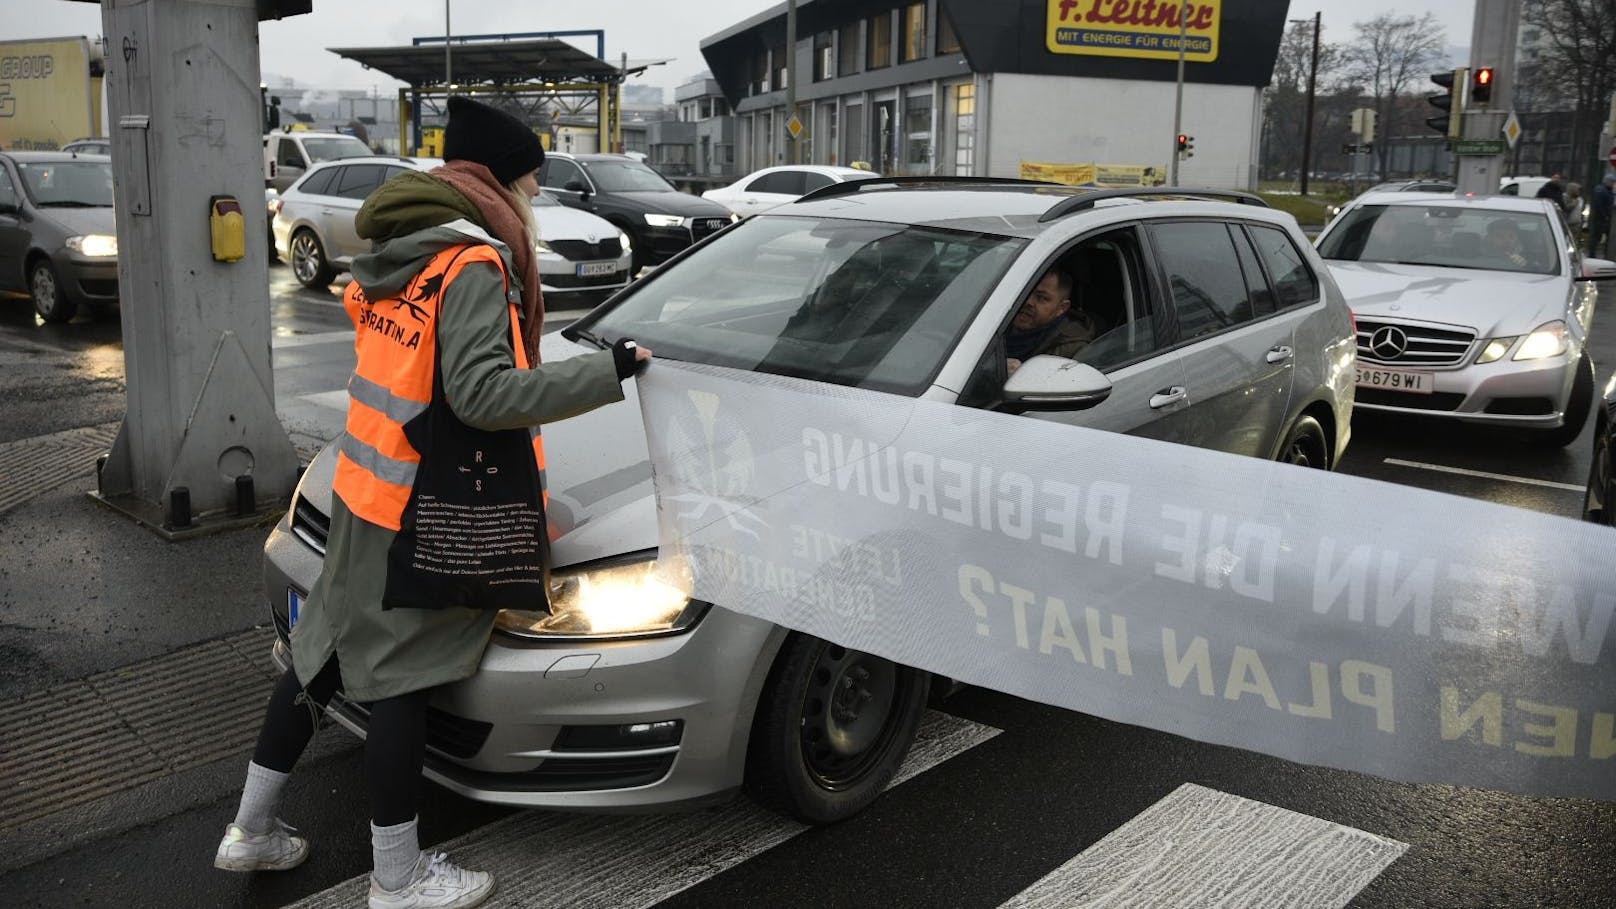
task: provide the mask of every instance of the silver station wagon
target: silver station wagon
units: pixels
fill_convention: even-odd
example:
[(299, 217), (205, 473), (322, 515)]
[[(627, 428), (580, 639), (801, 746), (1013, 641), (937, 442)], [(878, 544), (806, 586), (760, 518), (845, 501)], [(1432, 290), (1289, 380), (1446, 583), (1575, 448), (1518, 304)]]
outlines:
[[(831, 186), (724, 230), (643, 279), (546, 343), (545, 361), (573, 356), (631, 336), (665, 357), (890, 392), (1329, 469), (1348, 445), (1355, 356), (1351, 320), (1340, 293), (1293, 219), (1245, 195), (1188, 191), (1097, 191), (1006, 181), (880, 178)], [(554, 570), (551, 601), (501, 615), (477, 675), (434, 692), (426, 775), (472, 799), (559, 809), (618, 810), (698, 805), (725, 798), (743, 787), (768, 804), (809, 823), (844, 819), (878, 796), (905, 756), (928, 698), (948, 690), (946, 680), (740, 614), (723, 603), (695, 602), (653, 579), (658, 525), (643, 425), (631, 386), (629, 405), (604, 408), (545, 428)], [(291, 509), (266, 542), (265, 581), (286, 664), (286, 632), (320, 568), (330, 506), (333, 448), (309, 465)], [(1029, 294), (1052, 267), (1072, 277), (1071, 304), (1094, 326), (1095, 339), (1072, 360), (1034, 355), (1011, 373), (1004, 335)], [(364, 708), (337, 698), (330, 709), (340, 722), (363, 735)]]

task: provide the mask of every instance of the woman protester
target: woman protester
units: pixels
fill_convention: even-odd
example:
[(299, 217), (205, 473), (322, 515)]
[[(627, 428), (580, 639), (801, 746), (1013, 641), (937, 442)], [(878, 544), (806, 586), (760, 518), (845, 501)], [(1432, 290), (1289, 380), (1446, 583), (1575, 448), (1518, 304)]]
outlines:
[(649, 361), (650, 351), (623, 339), (607, 350), (541, 366), (538, 361), (543, 313), (534, 247), (537, 235), (530, 205), (544, 153), (536, 134), (514, 117), (464, 97), (450, 98), (442, 168), (396, 176), (369, 197), (355, 220), (359, 235), (375, 242), (374, 252), (355, 258), (345, 304), (356, 325), (357, 362), (333, 486), (331, 525), (322, 572), (291, 633), (292, 667), (276, 685), (248, 772), (238, 812), (217, 849), (215, 866), (233, 871), (286, 870), (304, 862), (310, 844), (276, 816), (289, 773), (313, 734), (319, 712), (337, 690), (369, 710), (365, 765), (371, 813), (373, 863), (369, 907), (474, 907), (494, 892), (491, 874), (466, 870), (418, 847), (417, 818), (428, 700), (435, 687), (472, 676), (487, 645), (497, 608), (542, 603), (547, 542), (543, 522), (542, 441), (535, 427), (624, 399), (620, 383)]

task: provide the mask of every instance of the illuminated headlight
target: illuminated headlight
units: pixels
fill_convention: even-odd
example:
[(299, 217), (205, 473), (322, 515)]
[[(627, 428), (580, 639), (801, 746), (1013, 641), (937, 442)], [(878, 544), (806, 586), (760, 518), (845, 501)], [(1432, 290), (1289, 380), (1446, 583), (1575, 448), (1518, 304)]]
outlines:
[(65, 242), (66, 246), (73, 251), (88, 257), (114, 257), (118, 254), (117, 239), (114, 235), (91, 234), (87, 235), (69, 237)]
[(737, 214), (732, 212), (729, 217), (732, 224), (741, 220), (741, 217)]
[(677, 215), (657, 214), (648, 213), (643, 216), (648, 225), (659, 227), (676, 227), (681, 226), (683, 222), (683, 218)]
[(620, 232), (619, 239), (622, 253), (627, 254), (631, 252), (632, 248), (632, 241), (630, 235), (625, 232)]
[(1517, 337), (1505, 337), (1491, 340), (1478, 357), (1476, 363), (1481, 364), (1493, 362), (1502, 358), (1517, 339)]
[(1562, 321), (1555, 321), (1541, 326), (1528, 335), (1513, 359), (1518, 361), (1550, 358), (1564, 354), (1569, 348), (1566, 326)]
[(691, 625), (703, 610), (694, 606), (685, 591), (658, 578), (654, 560), (579, 572), (551, 575), (550, 612), (507, 610), (499, 612), (494, 627), (509, 634), (529, 638), (643, 636), (680, 632)]

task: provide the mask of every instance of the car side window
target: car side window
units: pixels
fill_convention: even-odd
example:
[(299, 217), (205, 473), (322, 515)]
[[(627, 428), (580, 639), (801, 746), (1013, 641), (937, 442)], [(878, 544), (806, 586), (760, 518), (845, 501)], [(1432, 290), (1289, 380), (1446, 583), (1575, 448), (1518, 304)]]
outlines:
[(804, 175), (804, 185), (803, 189), (804, 193), (811, 192), (830, 185), (835, 181), (830, 177), (823, 174), (809, 172)]
[(1240, 263), (1241, 269), (1246, 279), (1248, 293), (1253, 303), (1255, 316), (1259, 318), (1274, 314), (1279, 308), (1274, 294), (1249, 237), (1245, 231), (1231, 225), (1231, 232)]
[(301, 168), (305, 167), (305, 161), (295, 141), (283, 138), (278, 140), (277, 156), (276, 160), (279, 165)]
[(344, 198), (355, 199), (363, 199), (378, 187), (382, 181), (384, 168), (381, 164), (347, 165), (335, 184), (335, 190), (331, 194)]
[(1309, 304), (1319, 299), (1318, 281), (1299, 249), (1283, 231), (1271, 227), (1248, 225), (1258, 251), (1272, 280), (1279, 307), (1284, 308)]
[(766, 175), (755, 182), (753, 192), (759, 192), (792, 195), (803, 195), (804, 175), (801, 171), (780, 171)]
[(4, 168), (0, 166), (0, 203), (16, 206), (20, 206), (20, 199), (9, 175)]
[(1235, 327), (1254, 318), (1254, 312), (1227, 226), (1218, 221), (1186, 221), (1152, 225), (1150, 229), (1160, 268), (1165, 277), (1181, 340), (1186, 341)]
[(1106, 373), (1143, 359), (1160, 349), (1161, 330), (1149, 307), (1143, 253), (1137, 229), (1130, 227), (1086, 239), (1061, 257), (1058, 264), (1073, 277), (1072, 299), (1074, 310), (1091, 323), (1097, 336), (1073, 358)]
[(562, 159), (552, 159), (547, 162), (543, 176), (543, 185), (551, 188), (564, 190), (569, 182), (573, 182), (587, 184), (580, 169), (570, 161)]
[(337, 173), (348, 168), (342, 167), (335, 167), (316, 171), (307, 177), (298, 187), (299, 192), (318, 195), (327, 195), (332, 193), (333, 180)]

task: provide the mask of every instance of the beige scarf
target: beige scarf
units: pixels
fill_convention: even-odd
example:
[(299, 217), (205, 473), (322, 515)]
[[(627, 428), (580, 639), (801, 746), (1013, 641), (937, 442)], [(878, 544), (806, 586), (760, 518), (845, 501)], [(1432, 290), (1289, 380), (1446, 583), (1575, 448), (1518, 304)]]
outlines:
[(524, 220), (512, 209), (507, 190), (498, 183), (486, 166), (461, 158), (430, 171), (431, 175), (444, 181), (467, 198), (480, 212), (487, 230), (511, 250), (522, 289), (523, 344), (529, 364), (538, 364), (544, 308), (533, 244)]

